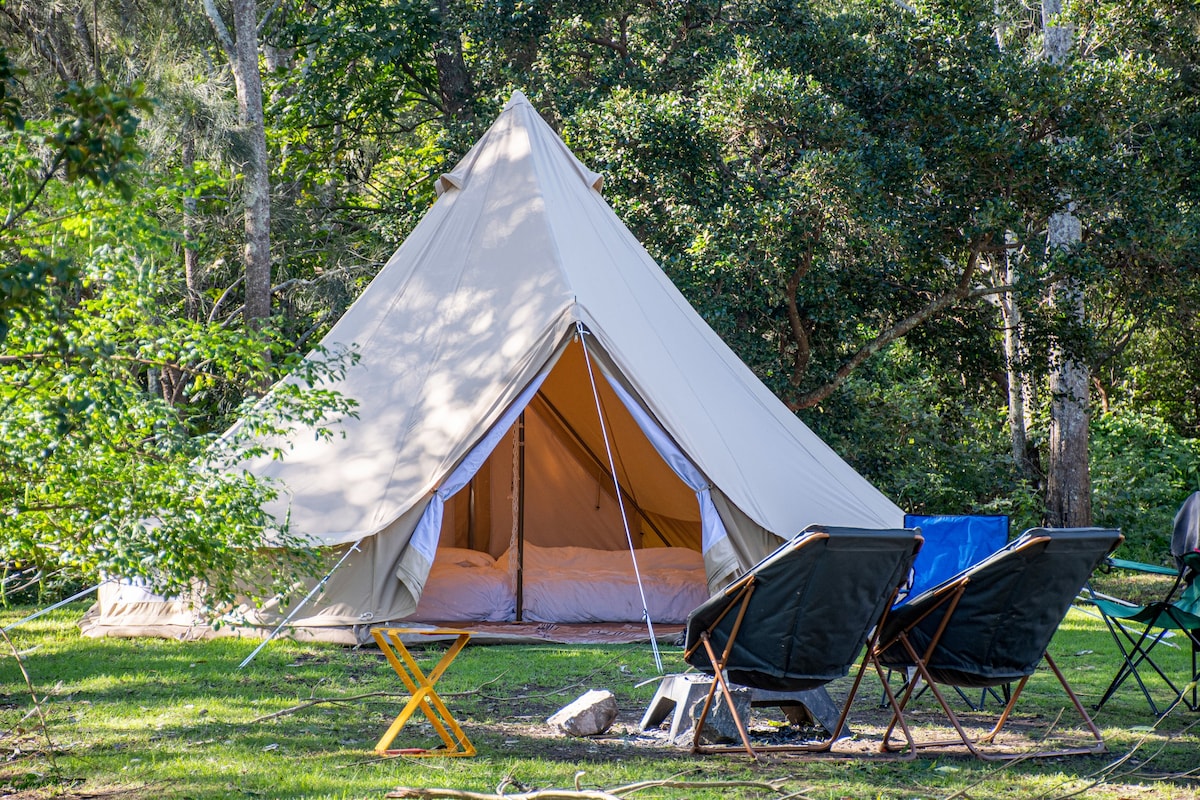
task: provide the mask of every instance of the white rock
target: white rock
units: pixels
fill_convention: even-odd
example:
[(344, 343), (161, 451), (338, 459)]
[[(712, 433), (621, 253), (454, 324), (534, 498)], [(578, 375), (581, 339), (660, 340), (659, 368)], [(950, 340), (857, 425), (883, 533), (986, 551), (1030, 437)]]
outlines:
[(572, 736), (585, 737), (606, 732), (616, 719), (618, 712), (615, 696), (608, 690), (590, 690), (583, 695), (551, 716), (546, 722), (551, 725)]

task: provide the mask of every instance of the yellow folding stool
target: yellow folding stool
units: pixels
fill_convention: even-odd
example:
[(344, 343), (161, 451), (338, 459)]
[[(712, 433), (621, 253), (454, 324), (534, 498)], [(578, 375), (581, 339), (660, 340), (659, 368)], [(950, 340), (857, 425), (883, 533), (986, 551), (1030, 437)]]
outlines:
[[(410, 699), (375, 747), (375, 752), (382, 755), (433, 756), (475, 756), (477, 751), (433, 687), (470, 638), (471, 634), (457, 629), (377, 628), (372, 633), (381, 650), (410, 693)], [(422, 711), (445, 744), (445, 749), (406, 748), (399, 750), (389, 750), (389, 746), (417, 709)], [(441, 636), (456, 636), (454, 642), (426, 677), (400, 638), (406, 635)]]

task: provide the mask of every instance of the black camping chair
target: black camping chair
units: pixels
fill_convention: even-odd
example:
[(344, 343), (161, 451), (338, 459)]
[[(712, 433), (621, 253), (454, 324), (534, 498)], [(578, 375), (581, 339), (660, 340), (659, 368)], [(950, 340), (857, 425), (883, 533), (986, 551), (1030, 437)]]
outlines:
[[(693, 752), (716, 752), (740, 749), (735, 746), (701, 745), (702, 731), (719, 688), (735, 722), (745, 751), (754, 759), (757, 750), (829, 752), (842, 729), (872, 652), (873, 630), (888, 610), (900, 585), (905, 581), (922, 540), (917, 530), (873, 530), (811, 526), (692, 612), (687, 621), (684, 658), (693, 666), (714, 677), (693, 732)], [(829, 738), (811, 744), (752, 746), (744, 721), (737, 715), (729, 684), (776, 692), (802, 691), (820, 687), (849, 673), (865, 643), (867, 647), (851, 689)], [(877, 664), (875, 668), (896, 711), (896, 699)]]
[[(877, 659), (886, 668), (914, 668), (929, 686), (957, 734), (957, 739), (917, 742), (916, 747), (965, 746), (974, 756), (989, 760), (1013, 757), (1013, 753), (990, 752), (979, 745), (993, 743), (1012, 713), (1029, 679), (1043, 659), (1051, 669), (1094, 739), (1088, 746), (1020, 754), (1032, 757), (1104, 752), (1103, 738), (1046, 649), (1052, 636), (1093, 571), (1122, 540), (1120, 531), (1090, 528), (1052, 530), (1040, 528), (1031, 530), (975, 566), (893, 610), (880, 626)], [(969, 736), (938, 686), (983, 688), (1012, 682), (1017, 683), (992, 730), (980, 738)], [(904, 691), (884, 737), (883, 747), (894, 750), (891, 738), (897, 724), (904, 725), (904, 712), (913, 694), (912, 682)]]
[[(901, 603), (955, 576), (1004, 547), (1008, 541), (1010, 528), (1008, 515), (929, 515), (905, 514), (903, 527), (919, 529), (925, 542), (914, 562), (911, 583), (900, 599)], [(955, 691), (972, 711), (982, 710), (989, 694), (1002, 703), (1007, 702), (1010, 688), (1006, 686), (982, 689), (977, 703), (959, 687), (954, 687)], [(915, 673), (910, 671), (905, 677), (904, 689)], [(885, 695), (880, 701), (880, 708), (887, 708), (887, 700)], [(920, 696), (925, 688), (918, 688), (916, 697)]]
[[(1089, 598), (1099, 611), (1123, 658), (1121, 665), (1096, 707), (1098, 711), (1131, 676), (1135, 680), (1154, 715), (1159, 716), (1180, 702), (1192, 711), (1200, 711), (1197, 684), (1200, 680), (1200, 580), (1196, 579), (1200, 572), (1200, 491), (1187, 498), (1175, 517), (1171, 548), (1176, 564), (1175, 569), (1114, 558), (1107, 560), (1106, 566), (1112, 569), (1171, 576), (1174, 580), (1161, 600), (1143, 605), (1136, 604), (1090, 592)], [(1161, 662), (1153, 659), (1154, 651), (1173, 631), (1187, 638), (1191, 657), (1190, 675), (1182, 689)], [(1172, 696), (1167, 708), (1160, 711), (1146, 682), (1153, 672), (1165, 684)]]

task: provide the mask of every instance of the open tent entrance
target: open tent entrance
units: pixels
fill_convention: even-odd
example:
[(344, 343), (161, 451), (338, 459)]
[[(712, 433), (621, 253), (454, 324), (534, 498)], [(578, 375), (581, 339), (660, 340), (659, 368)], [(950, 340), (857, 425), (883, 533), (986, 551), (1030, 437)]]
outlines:
[(701, 550), (700, 512), (695, 493), (668, 467), (599, 369), (594, 372), (617, 474), (614, 482), (581, 344), (576, 340), (570, 344), (524, 410), (524, 492), (520, 491), (521, 420), (514, 423), (470, 482), (446, 504), (439, 545), (465, 547), (499, 556), (510, 546), (519, 515), (519, 500), (524, 498), (524, 542), (541, 547), (585, 546), (605, 550), (626, 550), (627, 543), (616, 493), (619, 484), (636, 547), (678, 546)]
[[(679, 623), (707, 594), (703, 561), (704, 529), (724, 534), (703, 477), (624, 387), (607, 379), (591, 338), (586, 353), (578, 336), (568, 344), (551, 370), (535, 381), (443, 485), (441, 503), (432, 503), (413, 538), (413, 547), (430, 541), (440, 509), (434, 564), (413, 620), (445, 622), (460, 620), (559, 622), (640, 621), (644, 616), (629, 543), (635, 547), (651, 621)], [(495, 581), (495, 591), (477, 599), (489, 608), (465, 608), (463, 582), (480, 584)]]

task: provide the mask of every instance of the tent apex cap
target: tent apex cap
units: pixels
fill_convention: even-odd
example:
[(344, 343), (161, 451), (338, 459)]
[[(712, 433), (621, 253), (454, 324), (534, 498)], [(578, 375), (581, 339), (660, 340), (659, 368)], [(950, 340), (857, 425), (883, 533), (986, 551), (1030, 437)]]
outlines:
[(519, 90), (515, 90), (504, 107), (504, 111), (517, 105), (531, 105), (525, 95)]

